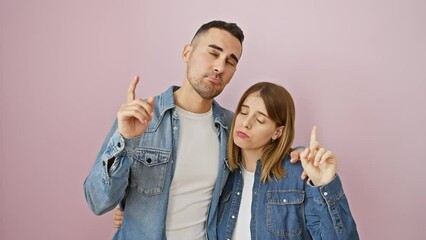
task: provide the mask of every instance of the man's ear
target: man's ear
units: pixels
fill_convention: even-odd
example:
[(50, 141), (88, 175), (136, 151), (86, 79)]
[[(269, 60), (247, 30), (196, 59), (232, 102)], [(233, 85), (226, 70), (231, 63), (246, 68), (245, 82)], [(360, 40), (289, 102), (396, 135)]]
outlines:
[(187, 63), (190, 55), (190, 51), (191, 52), (193, 47), (189, 44), (185, 45), (185, 46), (182, 53), (182, 58), (184, 63)]

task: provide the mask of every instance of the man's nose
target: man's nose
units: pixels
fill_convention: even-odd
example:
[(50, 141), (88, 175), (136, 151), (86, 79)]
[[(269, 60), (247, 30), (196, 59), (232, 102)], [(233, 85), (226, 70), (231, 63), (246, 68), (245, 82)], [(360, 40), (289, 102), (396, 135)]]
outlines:
[(223, 72), (225, 67), (225, 61), (221, 59), (217, 59), (215, 62), (214, 67), (214, 71), (215, 73), (219, 73), (219, 74)]

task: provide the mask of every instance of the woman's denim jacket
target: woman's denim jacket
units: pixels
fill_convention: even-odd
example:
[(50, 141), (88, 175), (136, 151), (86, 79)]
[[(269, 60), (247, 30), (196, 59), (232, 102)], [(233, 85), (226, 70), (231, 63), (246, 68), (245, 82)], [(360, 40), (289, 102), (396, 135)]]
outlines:
[[(178, 87), (171, 87), (166, 91), (155, 98), (155, 106), (154, 115), (146, 132), (137, 138), (131, 139), (125, 139), (117, 132), (117, 122), (116, 120), (102, 147), (88, 177), (84, 183), (86, 201), (93, 212), (98, 215), (103, 214), (115, 208), (119, 203), (125, 210), (122, 226), (117, 231), (113, 239), (122, 239), (131, 240), (135, 239), (154, 240), (166, 239), (165, 228), (170, 187), (175, 167), (176, 154), (179, 135), (179, 121), (174, 103), (173, 93)], [(229, 172), (225, 165), (227, 140), (229, 135), (228, 128), (232, 121), (233, 113), (221, 107), (213, 101), (213, 116), (220, 144), (220, 161), (218, 174), (209, 210), (209, 214), (206, 225), (206, 230), (215, 234), (217, 221), (216, 216), (219, 197)]]
[[(265, 183), (260, 182), (261, 166), (260, 161), (258, 161), (255, 173), (254, 185), (252, 191), (251, 218), (250, 227), (251, 239), (269, 240), (270, 239), (279, 240), (289, 239), (293, 240), (322, 239), (328, 240), (341, 239), (359, 239), (355, 223), (350, 211), (348, 203), (338, 175), (328, 184), (317, 188), (300, 179), (303, 169), (300, 164), (292, 164), (289, 157), (285, 157), (282, 165), (286, 172), (285, 177), (281, 179), (274, 179)], [(242, 172), (238, 170), (230, 173), (219, 202), (218, 225), (217, 234), (219, 239), (232, 239), (233, 232), (238, 218), (243, 186)]]

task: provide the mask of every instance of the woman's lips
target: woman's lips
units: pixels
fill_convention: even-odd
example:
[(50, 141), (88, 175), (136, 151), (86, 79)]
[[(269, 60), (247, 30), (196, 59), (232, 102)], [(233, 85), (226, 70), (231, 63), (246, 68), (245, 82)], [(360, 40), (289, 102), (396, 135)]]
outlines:
[(244, 132), (240, 131), (236, 131), (236, 135), (241, 138), (249, 138), (248, 135), (247, 136)]

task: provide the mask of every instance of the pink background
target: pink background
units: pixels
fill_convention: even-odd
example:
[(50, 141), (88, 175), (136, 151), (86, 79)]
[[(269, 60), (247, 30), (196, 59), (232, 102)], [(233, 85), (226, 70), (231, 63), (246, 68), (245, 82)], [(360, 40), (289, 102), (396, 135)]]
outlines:
[(224, 105), (233, 109), (241, 93), (252, 83), (263, 80), (273, 81), (286, 86), (295, 98), (298, 111), (296, 145), (306, 145), (312, 125), (318, 125), (320, 143), (336, 153), (339, 161), (339, 169), (362, 239), (423, 239), (426, 192), (424, 188), (425, 178), (426, 66), (426, 2), (421, 0), (295, 1), (248, 1), (244, 0), (190, 1), (120, 1), (0, 0), (0, 102), (0, 239), (10, 240), (31, 239), (110, 239), (113, 234), (111, 213), (98, 217), (91, 213), (85, 202), (82, 186), (119, 106), (125, 99), (127, 86), (134, 75), (140, 74), (142, 79), (137, 93), (143, 98), (161, 92), (171, 84), (182, 84), (185, 67), (180, 58), (181, 50), (202, 23), (215, 19), (223, 19), (237, 22), (244, 30), (246, 37), (243, 56), (234, 79), (218, 99)]

